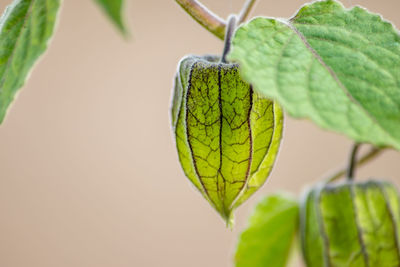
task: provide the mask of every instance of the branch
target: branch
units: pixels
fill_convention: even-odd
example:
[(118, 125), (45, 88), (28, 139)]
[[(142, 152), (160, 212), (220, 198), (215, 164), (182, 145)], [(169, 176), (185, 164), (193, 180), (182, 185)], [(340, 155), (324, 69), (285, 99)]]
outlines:
[(175, 0), (190, 16), (206, 29), (212, 33), (219, 38), (223, 40), (225, 35), (225, 31), (226, 25), (225, 21), (220, 18), (209, 10), (199, 2), (195, 0)]
[[(369, 152), (362, 156), (355, 164), (355, 166), (359, 167), (367, 163), (375, 158), (383, 152), (383, 149), (377, 148), (372, 148)], [(348, 166), (346, 165), (335, 172), (331, 175), (326, 178), (325, 180), (327, 183), (332, 182), (336, 180), (346, 174), (348, 170)]]
[(350, 155), (349, 164), (347, 172), (347, 179), (352, 180), (354, 179), (356, 165), (357, 159), (357, 154), (359, 149), (361, 145), (360, 143), (355, 143), (352, 148), (351, 151)]
[(238, 24), (240, 24), (244, 22), (246, 20), (255, 4), (256, 4), (257, 0), (247, 0), (247, 1), (243, 7), (241, 12), (239, 16)]
[[(175, 0), (191, 17), (206, 29), (222, 40), (224, 40), (227, 25), (225, 21), (213, 13), (202, 4), (196, 0)], [(238, 25), (246, 20), (258, 0), (247, 0), (242, 9), (238, 18)]]

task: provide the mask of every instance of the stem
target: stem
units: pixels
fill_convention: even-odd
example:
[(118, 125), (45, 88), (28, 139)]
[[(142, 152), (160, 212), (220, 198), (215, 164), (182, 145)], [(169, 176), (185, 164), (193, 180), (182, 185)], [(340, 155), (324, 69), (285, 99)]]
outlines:
[(256, 4), (257, 0), (247, 0), (247, 1), (243, 7), (239, 16), (238, 24), (240, 24), (244, 22), (246, 20), (255, 4)]
[(222, 53), (221, 62), (223, 63), (227, 63), (226, 57), (230, 49), (231, 43), (232, 35), (236, 27), (236, 16), (234, 15), (230, 15), (228, 19), (228, 23), (226, 32), (225, 37), (223, 55)]
[(349, 164), (347, 172), (347, 178), (348, 180), (352, 180), (354, 179), (355, 167), (357, 153), (361, 145), (362, 144), (355, 143), (352, 148), (350, 156)]
[(223, 40), (225, 35), (225, 31), (226, 25), (225, 21), (220, 18), (209, 10), (203, 5), (199, 2), (195, 0), (175, 0), (190, 16), (206, 29), (212, 33), (219, 38)]
[[(191, 17), (206, 29), (222, 40), (224, 40), (225, 34), (225, 30), (227, 26), (225, 21), (213, 13), (198, 1), (196, 0), (175, 0)], [(239, 24), (245, 21), (256, 4), (257, 0), (247, 0), (242, 9), (239, 16), (238, 20), (238, 24)]]
[[(383, 149), (376, 148), (372, 148), (372, 149), (360, 158), (354, 165), (358, 167), (359, 167), (369, 162), (375, 158), (383, 152)], [(346, 173), (348, 170), (348, 166), (344, 166), (325, 179), (326, 182), (329, 183), (334, 181), (346, 174)]]

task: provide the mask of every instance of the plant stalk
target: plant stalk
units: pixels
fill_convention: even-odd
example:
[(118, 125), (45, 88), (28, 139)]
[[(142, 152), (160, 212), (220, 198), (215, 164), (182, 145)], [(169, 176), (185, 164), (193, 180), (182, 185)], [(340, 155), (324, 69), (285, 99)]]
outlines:
[(224, 45), (224, 49), (222, 54), (221, 61), (223, 63), (227, 63), (227, 54), (229, 53), (230, 49), (232, 36), (234, 31), (236, 28), (236, 22), (237, 20), (235, 15), (230, 15), (230, 16), (228, 19), (228, 23), (226, 31)]
[[(379, 148), (372, 148), (371, 150), (361, 157), (356, 161), (355, 160), (354, 166), (359, 167), (369, 162), (374, 159), (381, 154), (384, 150), (385, 149)], [(331, 175), (330, 175), (324, 180), (328, 183), (332, 182), (336, 180), (345, 175), (348, 171), (348, 167), (347, 165), (341, 168), (340, 168)]]
[(352, 147), (350, 155), (349, 164), (347, 172), (347, 179), (351, 181), (352, 180), (354, 179), (355, 171), (355, 164), (357, 159), (357, 153), (361, 145), (362, 144), (356, 143)]
[(257, 0), (247, 0), (245, 4), (242, 9), (238, 18), (238, 24), (240, 24), (244, 22), (248, 17), (251, 11), (254, 7), (257, 2)]
[(206, 29), (222, 40), (224, 39), (225, 33), (226, 24), (224, 20), (223, 20), (213, 13), (203, 5), (199, 2), (195, 0), (175, 0), (191, 17)]
[[(206, 29), (220, 39), (224, 41), (227, 23), (222, 19), (213, 13), (206, 7), (197, 0), (175, 0), (191, 17)], [(238, 18), (238, 24), (244, 22), (248, 17), (251, 11), (254, 7), (257, 1), (258, 0), (247, 0), (242, 9)]]

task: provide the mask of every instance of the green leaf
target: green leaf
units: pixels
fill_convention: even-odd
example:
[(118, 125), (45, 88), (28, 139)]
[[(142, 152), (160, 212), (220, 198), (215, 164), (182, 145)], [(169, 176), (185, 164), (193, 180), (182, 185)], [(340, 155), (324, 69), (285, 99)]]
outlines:
[(123, 14), (124, 0), (95, 0), (103, 10), (113, 23), (125, 37), (128, 33), (127, 29), (124, 22), (122, 12)]
[(256, 207), (254, 213), (250, 218), (250, 225), (241, 235), (235, 257), (236, 267), (263, 267), (267, 266), (282, 267), (286, 266), (290, 253), (295, 235), (298, 228), (298, 220), (299, 208), (296, 200), (283, 195), (270, 195), (262, 200)]
[(239, 28), (233, 40), (233, 50), (229, 58), (240, 63), (242, 74), (246, 80), (254, 85), (255, 89), (267, 96), (278, 101), (290, 115), (299, 118), (308, 118), (321, 127), (344, 134), (356, 141), (369, 143), (379, 146), (392, 146), (400, 150), (400, 37), (398, 31), (389, 23), (385, 21), (379, 16), (359, 7), (348, 10), (336, 1), (328, 0), (313, 3), (302, 8), (295, 17), (287, 21), (264, 18), (257, 18)]
[(5, 11), (0, 20), (0, 123), (3, 121), (7, 110), (9, 106), (14, 99), (16, 92), (23, 86), (28, 75), (34, 64), (42, 53), (46, 50), (48, 42), (52, 35), (58, 11), (60, 4), (60, 0), (15, 0)]
[(194, 56), (187, 56), (179, 63), (178, 72), (175, 79), (175, 88), (171, 111), (173, 129), (180, 162), (186, 175), (204, 197), (221, 215), (230, 226), (232, 222), (232, 211), (247, 199), (264, 184), (274, 164), (278, 152), (282, 134), (283, 120), (282, 110), (277, 104), (255, 93), (250, 85), (241, 79), (237, 64), (226, 64), (221, 62), (219, 57), (211, 56), (200, 57)]

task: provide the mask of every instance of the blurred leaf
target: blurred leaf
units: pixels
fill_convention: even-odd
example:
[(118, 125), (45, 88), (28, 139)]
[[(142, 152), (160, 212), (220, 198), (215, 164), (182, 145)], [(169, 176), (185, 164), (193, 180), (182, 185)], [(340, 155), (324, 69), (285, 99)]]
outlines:
[(363, 8), (355, 7), (349, 10), (336, 1), (328, 0), (311, 3), (303, 7), (296, 16), (288, 21), (264, 18), (257, 18), (239, 28), (236, 32), (233, 42), (233, 50), (229, 58), (240, 63), (243, 77), (249, 82), (262, 94), (278, 101), (290, 115), (299, 118), (308, 118), (321, 127), (344, 134), (356, 141), (369, 143), (379, 146), (392, 146), (400, 150), (400, 37), (398, 31), (389, 23), (383, 20), (379, 15), (370, 13)]
[(124, 0), (95, 0), (100, 6), (106, 14), (111, 20), (121, 33), (125, 36), (128, 34), (122, 15), (123, 11), (124, 4)]
[(292, 246), (295, 234), (298, 228), (299, 214), (299, 209), (297, 201), (289, 197), (282, 195), (270, 195), (264, 199), (256, 206), (254, 214), (250, 218), (250, 226), (241, 234), (237, 250), (235, 257), (236, 267), (263, 267), (267, 266), (280, 267), (286, 266)]
[(42, 53), (46, 50), (48, 42), (53, 33), (54, 26), (56, 22), (57, 13), (60, 5), (60, 0), (15, 0), (5, 11), (0, 20), (0, 123), (3, 121), (8, 107), (14, 99), (16, 92), (23, 86), (28, 75), (34, 64)]

